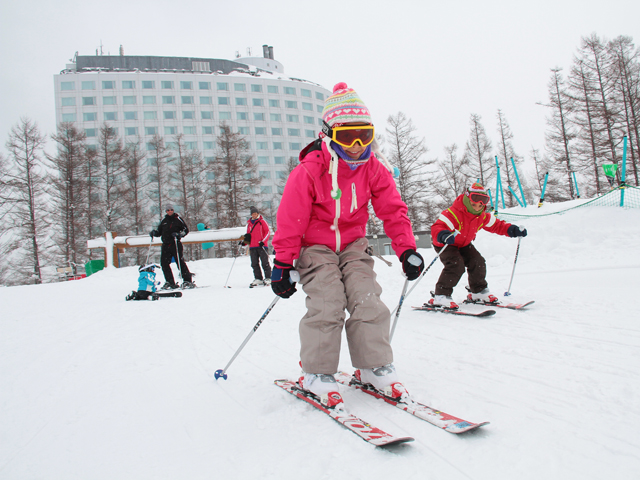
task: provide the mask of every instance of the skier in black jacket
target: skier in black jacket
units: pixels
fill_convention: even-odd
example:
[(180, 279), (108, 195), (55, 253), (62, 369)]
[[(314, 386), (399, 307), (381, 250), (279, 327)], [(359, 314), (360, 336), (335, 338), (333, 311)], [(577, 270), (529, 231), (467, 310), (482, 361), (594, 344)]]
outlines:
[[(182, 288), (195, 288), (196, 285), (192, 282), (192, 276), (183, 258), (183, 246), (179, 239), (189, 234), (189, 230), (186, 224), (174, 210), (172, 205), (166, 205), (166, 215), (159, 225), (157, 229), (151, 231), (149, 236), (156, 237), (161, 237), (162, 241), (161, 256), (161, 264), (165, 282), (161, 289), (175, 289), (179, 287), (175, 282), (170, 265), (172, 257), (175, 258), (179, 266), (183, 282)], [(176, 253), (176, 244), (179, 250)]]

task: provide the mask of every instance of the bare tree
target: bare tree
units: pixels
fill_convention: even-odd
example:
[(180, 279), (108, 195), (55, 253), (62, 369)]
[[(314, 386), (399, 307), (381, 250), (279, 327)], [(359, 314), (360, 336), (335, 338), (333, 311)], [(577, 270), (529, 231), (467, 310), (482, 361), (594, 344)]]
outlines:
[(487, 186), (495, 170), (495, 164), (491, 155), (492, 144), (488, 138), (484, 127), (481, 122), (481, 116), (477, 114), (471, 114), (470, 121), (470, 131), (469, 138), (466, 143), (463, 158), (469, 170), (466, 174), (469, 178), (478, 179), (482, 185)]
[(100, 190), (101, 194), (99, 212), (104, 231), (115, 231), (120, 227), (124, 227), (124, 209), (125, 203), (123, 182), (125, 170), (125, 152), (121, 141), (117, 134), (115, 129), (105, 123), (100, 129), (98, 142), (97, 157), (101, 170), (100, 181)]
[(158, 222), (162, 221), (163, 215), (163, 202), (166, 198), (163, 188), (167, 181), (168, 177), (168, 160), (171, 156), (171, 152), (165, 144), (164, 139), (160, 136), (155, 134), (148, 144), (149, 158), (152, 164), (154, 173), (152, 174), (153, 182), (157, 188), (150, 190), (150, 198), (155, 201), (157, 206)]
[(46, 249), (45, 240), (47, 233), (47, 213), (44, 206), (47, 185), (41, 155), (45, 139), (39, 130), (37, 124), (26, 118), (22, 118), (11, 130), (6, 146), (10, 153), (11, 164), (7, 177), (13, 207), (9, 215), (11, 228), (16, 234), (10, 245), (18, 257), (14, 270), (14, 283), (31, 283), (40, 284), (43, 280), (42, 268)]
[(46, 155), (53, 172), (50, 182), (52, 210), (50, 215), (56, 226), (55, 233), (55, 248), (58, 252), (64, 265), (71, 266), (75, 275), (79, 264), (83, 264), (87, 258), (85, 253), (87, 236), (86, 224), (89, 213), (87, 209), (87, 199), (88, 185), (86, 171), (87, 162), (86, 153), (85, 134), (77, 129), (74, 123), (64, 123), (58, 125), (58, 132), (50, 137), (58, 144), (56, 154), (52, 156)]
[(397, 180), (397, 186), (403, 201), (408, 205), (408, 216), (416, 230), (420, 228), (427, 223), (426, 213), (429, 203), (424, 194), (427, 187), (426, 176), (426, 167), (434, 162), (423, 159), (428, 150), (424, 142), (424, 138), (420, 139), (413, 135), (416, 129), (412, 122), (402, 111), (395, 115), (390, 115), (387, 120), (386, 137), (389, 147), (389, 162), (398, 169), (399, 173)]
[[(522, 158), (515, 153), (512, 142), (513, 136), (509, 125), (502, 111), (499, 108), (496, 115), (498, 122), (498, 136), (499, 140), (498, 151), (498, 155), (499, 163), (503, 164), (505, 168), (505, 174), (508, 187), (511, 187), (508, 192), (510, 207), (517, 205), (510, 190), (517, 191), (518, 189), (516, 175), (511, 164), (511, 158), (516, 165), (522, 162)], [(527, 199), (522, 200), (526, 202)]]
[(458, 157), (458, 147), (455, 143), (445, 147), (445, 156), (443, 160), (436, 159), (437, 170), (429, 180), (430, 190), (442, 200), (438, 204), (438, 210), (441, 210), (447, 206), (452, 204), (458, 195), (462, 194), (467, 185), (471, 183), (469, 178), (465, 173), (468, 169), (467, 159)]

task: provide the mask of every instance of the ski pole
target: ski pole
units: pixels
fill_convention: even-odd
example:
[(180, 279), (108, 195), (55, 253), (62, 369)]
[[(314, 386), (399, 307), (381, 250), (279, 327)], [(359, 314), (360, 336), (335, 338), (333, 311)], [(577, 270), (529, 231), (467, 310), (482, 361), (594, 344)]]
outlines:
[[(235, 359), (239, 354), (259, 327), (281, 297), (280, 296), (276, 296), (253, 328), (240, 346), (236, 351), (225, 367), (216, 371), (214, 375), (216, 380), (220, 378), (227, 379), (227, 375), (226, 372)], [(300, 281), (300, 276), (298, 272), (293, 269), (290, 273), (290, 282), (295, 283)]]
[(231, 286), (227, 286), (227, 285), (230, 275), (235, 263), (237, 257), (235, 255), (233, 260), (232, 265), (227, 278), (225, 284), (223, 288), (231, 288)]
[(512, 270), (511, 278), (509, 284), (508, 290), (504, 293), (504, 296), (509, 296), (511, 295), (510, 291), (514, 275), (517, 260), (519, 251), (520, 243), (522, 237), (518, 237), (517, 249), (516, 250), (513, 267)]
[[(398, 306), (395, 311), (396, 312), (395, 317), (390, 334), (390, 341), (392, 340), (397, 323), (404, 300), (406, 292), (408, 287), (409, 279), (407, 278), (404, 283), (402, 293), (399, 302)], [(415, 266), (419, 266), (422, 262), (417, 256), (412, 255), (408, 258), (408, 262)]]
[(150, 251), (152, 246), (153, 240), (153, 236), (150, 235), (150, 242), (148, 251), (146, 259), (145, 265), (148, 265), (149, 261)]

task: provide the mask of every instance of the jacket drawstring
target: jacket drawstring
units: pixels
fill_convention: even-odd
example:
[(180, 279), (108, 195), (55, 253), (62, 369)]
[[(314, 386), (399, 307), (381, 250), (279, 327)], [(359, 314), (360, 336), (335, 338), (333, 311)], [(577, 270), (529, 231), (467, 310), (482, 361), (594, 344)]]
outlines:
[(352, 183), (352, 202), (350, 212), (351, 213), (358, 208), (357, 206), (357, 202), (356, 187), (355, 183), (356, 182)]

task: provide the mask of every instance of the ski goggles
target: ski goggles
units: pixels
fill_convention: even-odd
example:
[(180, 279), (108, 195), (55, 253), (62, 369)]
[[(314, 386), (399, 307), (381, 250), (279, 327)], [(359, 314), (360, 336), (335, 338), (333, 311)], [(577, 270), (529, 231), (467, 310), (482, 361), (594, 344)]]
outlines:
[(358, 141), (364, 147), (370, 145), (373, 141), (375, 137), (374, 125), (364, 125), (360, 126), (346, 125), (335, 125), (331, 127), (325, 122), (323, 122), (322, 132), (333, 141), (343, 147), (349, 148), (354, 146)]
[(485, 194), (477, 193), (469, 193), (469, 197), (472, 202), (477, 203), (482, 203), (483, 205), (487, 205), (489, 201), (489, 196)]

